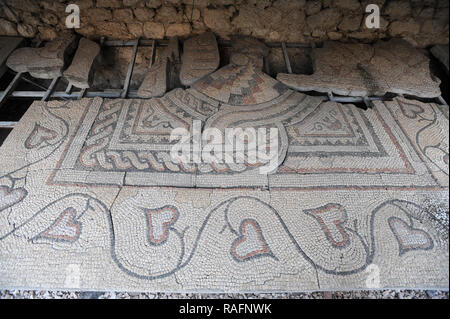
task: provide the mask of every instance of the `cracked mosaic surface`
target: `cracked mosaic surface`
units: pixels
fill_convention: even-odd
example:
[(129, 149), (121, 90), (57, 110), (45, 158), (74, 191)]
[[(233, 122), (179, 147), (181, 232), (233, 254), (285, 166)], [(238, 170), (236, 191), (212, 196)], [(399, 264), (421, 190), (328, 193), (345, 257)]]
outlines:
[(347, 44), (336, 42), (326, 42), (323, 48), (314, 49), (314, 75), (290, 74), (280, 73), (276, 78), (289, 87), (302, 91), (314, 91), (326, 93), (332, 93), (347, 96), (383, 96), (387, 93), (403, 94), (426, 98), (440, 97), (441, 93), (439, 86), (441, 82), (430, 73), (429, 60), (426, 55), (403, 40), (394, 39), (389, 41), (378, 41), (374, 45), (362, 44)]
[[(158, 99), (144, 100), (103, 100), (99, 98), (65, 102), (55, 101), (34, 103), (0, 149), (0, 286), (7, 288), (47, 288), (58, 289), (181, 291), (288, 291), (372, 288), (375, 283), (380, 288), (448, 288), (448, 243), (426, 217), (427, 210), (422, 203), (431, 198), (448, 203), (448, 108), (401, 98), (386, 102), (376, 102), (373, 109), (363, 111), (354, 106), (327, 102), (288, 89), (271, 91), (259, 101), (243, 105), (240, 99), (218, 99), (193, 87), (187, 90), (177, 89)], [(168, 139), (171, 129), (182, 126), (190, 131), (194, 120), (202, 120), (204, 127), (278, 127), (280, 135), (282, 166), (272, 175), (261, 175), (251, 166), (232, 167), (182, 166), (168, 160), (171, 143)]]

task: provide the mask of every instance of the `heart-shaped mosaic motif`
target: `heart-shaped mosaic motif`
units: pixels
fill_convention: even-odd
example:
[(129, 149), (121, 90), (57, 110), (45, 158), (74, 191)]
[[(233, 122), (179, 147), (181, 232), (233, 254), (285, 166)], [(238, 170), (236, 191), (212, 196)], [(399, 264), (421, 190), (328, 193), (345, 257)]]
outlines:
[(314, 209), (305, 211), (305, 213), (312, 216), (317, 220), (325, 234), (327, 238), (335, 248), (339, 248), (347, 246), (350, 242), (349, 236), (345, 230), (344, 225), (347, 220), (347, 213), (343, 207), (339, 204), (328, 204), (328, 205)]
[(429, 234), (424, 231), (420, 229), (416, 229), (409, 225), (401, 219), (396, 217), (391, 217), (388, 221), (390, 227), (399, 245), (399, 256), (411, 250), (428, 250), (432, 249), (434, 245), (432, 239)]
[(20, 188), (12, 190), (5, 186), (0, 186), (0, 212), (10, 207), (11, 207), (21, 201), (26, 197), (27, 193), (26, 189)]
[(240, 228), (240, 237), (236, 239), (232, 245), (231, 252), (234, 259), (241, 262), (257, 257), (268, 255), (272, 255), (270, 250), (263, 236), (261, 229), (259, 225), (255, 220), (251, 219), (247, 219), (242, 222)]
[(167, 206), (157, 209), (147, 209), (146, 212), (147, 216), (148, 232), (148, 237), (151, 244), (157, 245), (161, 245), (167, 240), (168, 236), (168, 228), (174, 224), (177, 220), (179, 215), (178, 211), (175, 207), (171, 206)]
[(31, 149), (39, 147), (40, 145), (46, 141), (50, 141), (54, 139), (57, 135), (55, 131), (49, 129), (42, 126), (38, 124), (35, 124), (35, 126), (33, 130), (25, 142), (25, 146), (27, 149)]
[(81, 223), (76, 220), (76, 210), (72, 208), (68, 208), (63, 212), (49, 228), (38, 236), (39, 237), (48, 239), (56, 241), (68, 242), (72, 243), (76, 241), (79, 237), (81, 233)]
[(405, 116), (411, 119), (413, 119), (417, 118), (418, 115), (423, 113), (426, 111), (420, 106), (412, 103), (408, 103), (401, 101), (399, 101), (399, 105), (402, 112)]

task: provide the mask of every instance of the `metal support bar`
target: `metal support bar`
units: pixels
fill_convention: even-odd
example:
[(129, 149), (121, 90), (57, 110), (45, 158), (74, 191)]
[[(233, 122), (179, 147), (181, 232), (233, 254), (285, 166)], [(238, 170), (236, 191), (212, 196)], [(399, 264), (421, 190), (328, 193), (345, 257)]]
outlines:
[(31, 80), (24, 76), (23, 75), (21, 79), (26, 82), (31, 84), (41, 89), (46, 90), (48, 89), (43, 86), (37, 83), (32, 80)]
[(286, 47), (286, 43), (285, 42), (281, 42), (283, 43), (281, 44), (284, 58), (288, 74), (292, 74), (292, 70), (289, 58)]
[(335, 101), (334, 97), (332, 92), (331, 91), (327, 93), (328, 99), (333, 102)]
[[(111, 90), (99, 91), (86, 91), (83, 97), (92, 98), (96, 97), (109, 98), (120, 98), (121, 96), (122, 90), (118, 89), (109, 89)], [(332, 95), (322, 96), (324, 101), (332, 101), (340, 103), (356, 103), (365, 102), (363, 97), (339, 97)], [(46, 92), (38, 91), (16, 91), (11, 94), (11, 97), (20, 98), (42, 98)], [(80, 96), (80, 92), (73, 92), (68, 94), (63, 91), (58, 91), (52, 93), (50, 97), (55, 98), (61, 98), (76, 99)], [(139, 98), (136, 90), (130, 90), (127, 97), (134, 98)], [(387, 100), (382, 97), (367, 97), (366, 99), (370, 101), (382, 101)]]
[[(116, 40), (105, 40), (103, 43), (104, 46), (109, 47), (134, 47), (135, 43), (135, 40), (126, 41)], [(153, 45), (153, 41), (157, 41), (155, 40), (140, 40), (139, 45), (142, 47), (148, 47)], [(158, 40), (158, 45), (161, 46), (167, 46), (168, 44), (168, 40)]]
[(7, 99), (13, 92), (15, 88), (20, 81), (20, 80), (22, 77), (23, 73), (17, 73), (13, 80), (11, 82), (6, 89), (2, 94), (0, 98), (0, 107), (2, 106)]
[(65, 93), (70, 94), (73, 88), (72, 84), (69, 83), (65, 91)]
[(82, 89), (79, 93), (79, 95), (77, 99), (80, 100), (83, 98), (87, 90), (88, 89)]
[(150, 57), (149, 68), (151, 68), (154, 62), (156, 51), (156, 44), (157, 46), (156, 40), (154, 40), (152, 42), (152, 46), (151, 55)]
[(42, 98), (42, 101), (47, 101), (51, 95), (53, 91), (56, 86), (57, 82), (59, 81), (60, 77), (57, 77), (53, 79), (49, 87)]
[(362, 98), (364, 99), (363, 100), (367, 108), (373, 108), (374, 106), (371, 100), (366, 96)]
[[(6, 89), (0, 96), (0, 107), (3, 105), (6, 100), (13, 92), (17, 85), (20, 81), (22, 77), (23, 73), (17, 73)], [(38, 41), (35, 46), (35, 48), (39, 48), (42, 42), (43, 41)]]
[(10, 129), (14, 128), (17, 124), (19, 122), (12, 122), (4, 121), (0, 121), (0, 128), (3, 129)]
[(323, 96), (323, 100), (326, 101), (330, 101), (340, 103), (359, 103), (364, 102), (365, 99), (370, 102), (375, 101), (383, 101), (388, 100), (381, 97), (339, 97), (333, 96), (332, 94), (327, 96)]
[[(107, 47), (131, 47), (135, 44), (134, 40), (105, 40), (103, 45)], [(286, 43), (287, 48), (310, 48), (312, 45), (305, 43)], [(270, 48), (279, 48), (282, 44), (279, 42), (268, 42), (264, 44)], [(146, 40), (144, 39), (140, 41), (140, 46), (145, 47), (152, 46), (153, 40)], [(219, 40), (218, 42), (221, 46), (226, 47), (231, 47), (232, 42), (228, 40)], [(157, 40), (159, 46), (167, 46), (169, 42), (168, 40)]]
[(439, 102), (443, 105), (448, 106), (448, 104), (442, 96), (440, 96), (437, 98)]
[(132, 75), (134, 68), (136, 57), (139, 45), (139, 40), (138, 38), (135, 42), (133, 51), (132, 55), (127, 74), (125, 80), (123, 90), (121, 96), (121, 98), (126, 98), (128, 94), (129, 86), (131, 81)]

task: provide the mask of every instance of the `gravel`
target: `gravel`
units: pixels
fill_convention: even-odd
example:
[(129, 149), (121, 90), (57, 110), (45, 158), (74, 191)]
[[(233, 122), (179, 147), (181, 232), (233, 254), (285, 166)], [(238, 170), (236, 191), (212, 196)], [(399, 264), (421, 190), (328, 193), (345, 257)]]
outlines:
[(0, 290), (0, 299), (449, 299), (449, 292), (438, 290), (387, 290), (365, 291), (329, 292), (288, 293), (273, 293), (251, 294), (212, 294), (180, 293), (138, 293), (116, 292), (80, 292), (58, 291), (40, 291), (18, 290)]

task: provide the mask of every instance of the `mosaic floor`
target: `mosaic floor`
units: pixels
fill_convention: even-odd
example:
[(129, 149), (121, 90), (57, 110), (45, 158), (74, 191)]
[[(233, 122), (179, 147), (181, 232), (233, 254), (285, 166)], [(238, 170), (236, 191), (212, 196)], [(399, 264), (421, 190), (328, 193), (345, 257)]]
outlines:
[[(449, 258), (448, 243), (433, 222), (425, 203), (432, 201), (448, 204), (449, 121), (447, 107), (400, 98), (385, 102), (375, 102), (375, 108), (364, 111), (352, 105), (334, 103), (293, 91), (261, 72), (257, 63), (243, 63), (239, 55), (233, 63), (197, 82), (189, 89), (175, 89), (163, 97), (147, 100), (103, 100), (99, 98), (65, 102), (34, 102), (0, 149), (0, 288), (50, 289), (249, 292), (364, 289), (371, 288), (449, 288)], [(191, 130), (195, 120), (203, 122), (203, 128), (251, 127), (278, 128), (280, 148), (277, 155), (282, 165), (272, 174), (260, 174), (257, 164), (178, 164), (171, 161), (169, 152), (173, 144), (169, 138), (174, 127)]]

